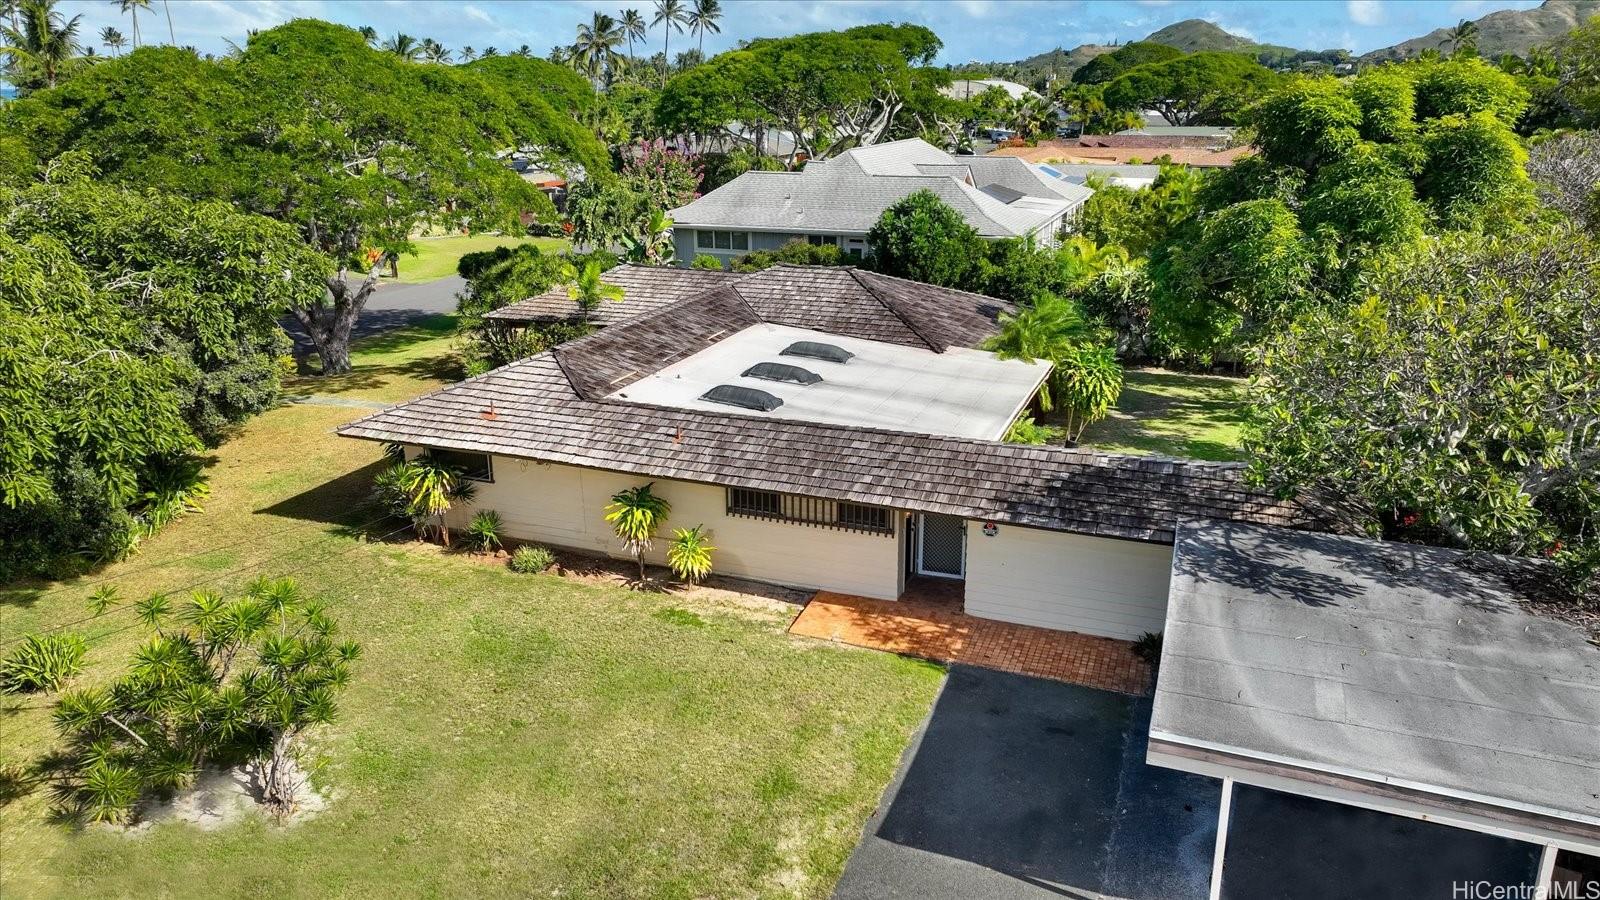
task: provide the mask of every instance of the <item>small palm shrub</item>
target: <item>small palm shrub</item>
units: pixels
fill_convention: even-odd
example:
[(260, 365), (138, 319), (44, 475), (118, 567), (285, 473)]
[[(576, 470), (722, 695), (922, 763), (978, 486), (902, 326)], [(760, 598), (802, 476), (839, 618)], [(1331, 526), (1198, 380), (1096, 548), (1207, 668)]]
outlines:
[(1159, 633), (1145, 632), (1134, 644), (1131, 651), (1142, 660), (1152, 665), (1157, 664), (1161, 658), (1163, 643), (1163, 635)]
[(645, 580), (645, 554), (652, 544), (657, 528), (669, 517), (671, 506), (667, 500), (653, 493), (654, 481), (638, 487), (625, 489), (612, 495), (612, 503), (606, 507), (605, 519), (612, 525), (614, 532), (634, 555), (638, 564), (640, 582)]
[(1038, 424), (1032, 415), (1024, 414), (1011, 424), (1003, 438), (1006, 443), (1029, 445), (1043, 445), (1059, 442), (1066, 434), (1060, 427)]
[(0, 661), (0, 688), (8, 692), (25, 693), (58, 689), (67, 679), (81, 672), (86, 646), (85, 638), (75, 633), (29, 635)]
[(419, 537), (426, 539), (431, 534), (436, 534), (447, 547), (451, 538), (443, 518), (456, 501), (470, 503), (476, 492), (476, 485), (463, 477), (459, 469), (425, 453), (410, 461), (396, 463), (383, 471), (374, 480), (373, 501), (392, 515), (410, 519)]
[(513, 552), (510, 562), (510, 568), (515, 572), (522, 574), (536, 574), (544, 571), (554, 564), (554, 553), (547, 548), (535, 545), (521, 545)]
[(675, 575), (692, 584), (704, 579), (712, 571), (712, 552), (716, 549), (709, 544), (702, 524), (689, 529), (675, 529), (674, 538), (667, 551), (668, 564)]
[(471, 547), (482, 552), (499, 551), (502, 547), (503, 522), (496, 510), (482, 510), (475, 514), (467, 528), (468, 542)]

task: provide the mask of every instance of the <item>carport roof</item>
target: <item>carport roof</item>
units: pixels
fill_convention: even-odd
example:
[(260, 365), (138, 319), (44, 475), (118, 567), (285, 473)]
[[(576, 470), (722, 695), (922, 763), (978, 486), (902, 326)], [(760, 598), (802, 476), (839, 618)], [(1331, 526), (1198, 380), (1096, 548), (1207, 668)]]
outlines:
[(1529, 612), (1527, 590), (1550, 575), (1538, 562), (1231, 522), (1189, 520), (1178, 527), (1163, 649), (1151, 728), (1152, 757), (1177, 758), (1385, 798), (1389, 802), (1437, 809), (1600, 841), (1600, 653), (1577, 626)]

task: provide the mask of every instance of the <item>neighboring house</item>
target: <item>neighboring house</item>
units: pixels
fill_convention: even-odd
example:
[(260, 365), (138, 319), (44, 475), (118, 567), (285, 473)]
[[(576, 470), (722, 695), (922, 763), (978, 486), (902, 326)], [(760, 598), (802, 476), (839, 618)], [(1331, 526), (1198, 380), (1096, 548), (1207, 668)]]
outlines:
[[(982, 158), (1013, 157), (1035, 164), (1090, 164), (1113, 165), (1140, 164), (1165, 158), (1174, 164), (1200, 168), (1230, 167), (1240, 159), (1255, 152), (1253, 148), (1242, 146), (1218, 150), (1182, 146), (1183, 139), (1174, 140), (1158, 137), (1142, 139), (1136, 135), (1124, 136), (1098, 136), (1090, 143), (1083, 143), (1079, 140), (1041, 142), (1032, 147), (998, 148)], [(1132, 146), (1119, 142), (1124, 138), (1134, 142)], [(1116, 137), (1120, 141), (1113, 144), (1107, 137)]]
[(1085, 163), (1052, 163), (1038, 165), (1039, 170), (1048, 175), (1076, 184), (1084, 184), (1091, 178), (1097, 178), (1110, 185), (1139, 189), (1150, 187), (1160, 174), (1160, 165), (1138, 165)]
[(1025, 97), (1038, 96), (1035, 92), (1023, 85), (1002, 79), (958, 79), (939, 89), (941, 94), (955, 100), (972, 100), (992, 88), (1001, 88), (1013, 100)]
[(1210, 897), (1594, 897), (1600, 893), (1600, 652), (1576, 619), (1561, 621), (1559, 603), (1539, 603), (1554, 581), (1544, 562), (1234, 523), (1191, 521), (1178, 530), (1148, 748), (1148, 762), (1223, 780)]
[(674, 509), (648, 559), (660, 564), (672, 529), (703, 525), (711, 532), (717, 571), (774, 583), (893, 600), (926, 577), (963, 582), (966, 612), (976, 616), (1127, 639), (1163, 627), (1174, 532), (1180, 518), (1197, 516), (1286, 525), (1314, 523), (1306, 510), (1245, 486), (1242, 466), (1001, 443), (1000, 439), (1018, 413), (1029, 408), (1049, 367), (979, 351), (1011, 306), (1000, 300), (843, 267), (776, 267), (723, 282), (688, 298), (662, 304), (647, 296), (653, 277), (671, 294), (683, 289), (679, 271), (631, 270), (637, 309), (655, 309), (538, 355), (347, 424), (341, 435), (445, 453), (480, 479), (475, 499), (450, 511), (451, 524), (462, 524), (478, 509), (496, 509), (509, 537), (619, 556), (626, 554), (603, 518), (612, 493), (651, 481)]
[(1228, 126), (1173, 126), (1164, 124), (1147, 125), (1138, 128), (1128, 129), (1115, 133), (1122, 136), (1179, 137), (1199, 138), (1206, 140), (1209, 146), (1225, 147), (1232, 142), (1236, 129)]
[(890, 205), (918, 191), (929, 190), (954, 209), (986, 239), (1032, 236), (1042, 244), (1054, 244), (1061, 229), (1072, 222), (1093, 191), (1043, 174), (1027, 162), (999, 157), (953, 156), (916, 138), (849, 150), (834, 159), (810, 161), (801, 172), (749, 172), (672, 212), (678, 264), (686, 266), (699, 254), (710, 254), (726, 263), (751, 250), (775, 249), (795, 240), (838, 246), (849, 256), (867, 254), (867, 233)]

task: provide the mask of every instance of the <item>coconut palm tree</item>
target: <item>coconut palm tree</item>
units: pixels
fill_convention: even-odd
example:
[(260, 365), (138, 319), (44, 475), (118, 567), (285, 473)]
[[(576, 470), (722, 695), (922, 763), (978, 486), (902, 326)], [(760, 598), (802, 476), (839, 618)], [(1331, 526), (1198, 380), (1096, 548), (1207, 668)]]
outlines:
[(381, 49), (409, 61), (417, 61), (422, 54), (422, 48), (415, 38), (406, 34), (397, 32), (393, 37), (383, 42)]
[(1445, 38), (1439, 42), (1439, 48), (1450, 47), (1452, 55), (1476, 53), (1479, 30), (1477, 23), (1466, 19), (1461, 19), (1455, 27), (1447, 30)]
[(480, 58), (487, 58), (499, 55), (497, 48), (491, 45), (485, 48), (480, 55)]
[(476, 58), (477, 54), (475, 49), (472, 46), (468, 45), (462, 48), (460, 52), (460, 56), (463, 62), (469, 62)]
[[(663, 60), (670, 60), (670, 33), (675, 30), (682, 34), (689, 12), (684, 8), (682, 0), (654, 0), (655, 14), (651, 22), (651, 27), (661, 23), (664, 27), (664, 39)], [(662, 72), (663, 82), (666, 74), (664, 65)]]
[[(547, 55), (547, 59), (551, 62), (558, 65), (566, 66), (571, 64), (573, 53), (573, 49), (570, 45), (566, 46), (557, 45), (552, 47)], [(485, 55), (491, 55), (486, 51)]]
[(141, 34), (137, 18), (137, 14), (140, 9), (148, 10), (150, 6), (150, 0), (110, 0), (111, 4), (118, 7), (121, 12), (132, 16), (133, 46), (137, 49), (141, 44)]
[(698, 48), (703, 59), (703, 45), (704, 35), (708, 30), (712, 33), (721, 33), (718, 21), (723, 15), (719, 0), (693, 0), (693, 6), (686, 18), (691, 33), (697, 33), (699, 38)]
[(20, 30), (21, 0), (0, 0), (0, 13), (9, 19), (10, 27)]
[(575, 66), (594, 80), (609, 83), (622, 63), (622, 56), (617, 50), (624, 40), (623, 30), (614, 18), (605, 13), (593, 12), (591, 23), (577, 25), (577, 39), (572, 48)]
[(451, 51), (439, 42), (431, 38), (424, 38), (420, 45), (422, 58), (429, 62), (442, 64), (450, 62), (453, 55)]
[[(1000, 331), (983, 345), (1002, 359), (1045, 360), (1053, 364), (1071, 357), (1076, 350), (1098, 336), (1096, 326), (1086, 318), (1077, 302), (1051, 294), (1044, 294), (1014, 313), (1001, 313), (999, 320)], [(1047, 378), (1038, 395), (1041, 409), (1047, 412), (1054, 408), (1054, 389), (1059, 386)]]
[(100, 31), (100, 39), (103, 45), (112, 50), (115, 55), (120, 55), (123, 48), (127, 45), (128, 41), (116, 27), (106, 26)]
[(628, 9), (623, 11), (620, 23), (627, 40), (630, 65), (637, 62), (634, 53), (633, 44), (635, 39), (643, 42), (647, 36), (647, 24), (641, 13), (635, 9)]
[(90, 63), (78, 38), (82, 15), (75, 15), (69, 21), (55, 9), (56, 0), (22, 0), (20, 28), (0, 27), (0, 53), (9, 58), (5, 70), (6, 78), (22, 92), (30, 92), (53, 87), (77, 69)]
[(376, 47), (380, 41), (379, 34), (375, 28), (371, 26), (361, 26), (357, 31), (367, 43), (368, 45)]
[(171, 16), (169, 0), (162, 0), (164, 13), (169, 26), (169, 40), (172, 45), (176, 46), (175, 30), (173, 25), (173, 21)]
[(644, 556), (652, 544), (657, 530), (670, 515), (671, 507), (667, 500), (654, 494), (652, 482), (641, 486), (622, 490), (612, 496), (612, 502), (606, 507), (605, 520), (612, 524), (614, 532), (635, 556), (639, 567), (639, 582), (645, 581), (645, 567)]

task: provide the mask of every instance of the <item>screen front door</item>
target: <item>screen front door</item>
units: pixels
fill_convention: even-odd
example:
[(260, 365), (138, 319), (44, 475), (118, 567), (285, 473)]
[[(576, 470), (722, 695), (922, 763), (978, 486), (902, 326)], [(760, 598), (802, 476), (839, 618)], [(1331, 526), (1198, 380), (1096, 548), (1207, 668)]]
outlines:
[(958, 517), (933, 514), (921, 514), (917, 534), (917, 570), (919, 574), (958, 579), (964, 578), (965, 534), (965, 520)]

